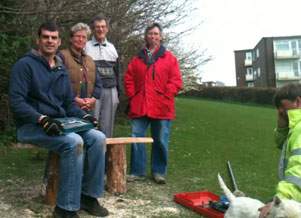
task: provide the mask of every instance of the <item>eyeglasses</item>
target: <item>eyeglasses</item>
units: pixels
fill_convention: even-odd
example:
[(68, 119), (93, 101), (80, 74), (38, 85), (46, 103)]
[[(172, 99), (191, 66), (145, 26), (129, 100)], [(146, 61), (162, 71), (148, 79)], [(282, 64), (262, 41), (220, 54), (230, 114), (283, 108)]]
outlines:
[(105, 29), (106, 27), (106, 25), (103, 25), (99, 26), (93, 26), (94, 29)]
[(147, 35), (151, 36), (152, 35), (156, 36), (160, 35), (160, 33), (154, 32), (155, 33), (151, 32), (148, 32)]
[(87, 39), (87, 36), (78, 35), (74, 35), (73, 38), (82, 39)]

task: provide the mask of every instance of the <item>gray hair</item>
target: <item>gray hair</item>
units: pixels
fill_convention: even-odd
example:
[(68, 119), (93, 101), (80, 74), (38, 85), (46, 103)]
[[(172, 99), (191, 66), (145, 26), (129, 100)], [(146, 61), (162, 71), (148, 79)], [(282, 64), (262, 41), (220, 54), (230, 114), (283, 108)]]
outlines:
[(149, 31), (156, 27), (159, 29), (161, 36), (162, 38), (162, 33), (163, 31), (161, 25), (158, 23), (155, 22), (147, 26), (144, 33), (145, 41), (147, 42), (146, 38)]
[(89, 37), (91, 33), (90, 27), (87, 24), (83, 23), (78, 23), (74, 25), (73, 25), (70, 30), (69, 36), (72, 37), (73, 37), (74, 34), (79, 31), (85, 31), (87, 33), (87, 37)]
[(297, 82), (293, 82), (295, 83), (290, 83), (284, 86), (277, 90), (277, 91), (274, 96), (274, 98), (273, 100), (276, 107), (279, 108), (281, 105), (281, 100), (286, 100), (295, 101), (297, 97), (301, 97), (301, 84)]
[(107, 27), (108, 27), (108, 23), (107, 18), (102, 14), (100, 14), (98, 15), (92, 19), (91, 23), (91, 27), (94, 28), (94, 22), (99, 21), (105, 21)]

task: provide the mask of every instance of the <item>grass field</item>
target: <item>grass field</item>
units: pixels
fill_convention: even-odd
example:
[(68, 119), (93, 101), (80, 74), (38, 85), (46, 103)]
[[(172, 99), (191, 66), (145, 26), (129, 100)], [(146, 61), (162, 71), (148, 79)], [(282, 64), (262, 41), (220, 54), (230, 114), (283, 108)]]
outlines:
[[(217, 193), (220, 191), (216, 178), (216, 175), (219, 171), (231, 189), (233, 188), (226, 162), (230, 160), (239, 188), (254, 197), (264, 200), (268, 200), (274, 194), (274, 187), (278, 181), (277, 176), (277, 166), (280, 153), (273, 144), (273, 130), (276, 124), (276, 109), (269, 107), (265, 107), (226, 103), (215, 101), (202, 100), (195, 98), (176, 98), (176, 116), (172, 123), (172, 128), (170, 138), (168, 171), (167, 178), (170, 184), (175, 187), (173, 192), (183, 192), (201, 190), (210, 190)], [(126, 135), (131, 130), (127, 124), (126, 126), (117, 128), (116, 134)]]
[[(128, 199), (145, 199), (152, 205), (171, 207), (176, 209), (177, 213), (160, 212), (157, 216), (145, 209), (143, 216), (138, 209), (131, 208), (138, 216), (130, 215), (125, 217), (200, 217), (193, 212), (176, 204), (172, 201), (174, 193), (208, 190), (218, 194), (222, 194), (218, 185), (216, 174), (220, 172), (229, 188), (233, 189), (226, 162), (230, 160), (240, 190), (244, 191), (247, 195), (265, 201), (272, 198), (277, 182), (277, 166), (280, 153), (273, 144), (273, 129), (276, 123), (276, 110), (271, 107), (266, 107), (235, 104), (181, 97), (176, 99), (176, 117), (173, 121), (170, 138), (168, 172), (166, 178), (168, 183), (162, 186), (154, 184), (150, 179), (142, 182), (129, 184), (129, 192), (123, 196)], [(18, 203), (5, 211), (29, 208), (38, 214), (38, 210), (27, 201), (23, 203), (22, 198), (17, 201), (12, 200), (18, 196), (17, 192), (24, 193), (24, 185), (31, 190), (40, 183), (44, 165), (43, 161), (33, 159), (32, 151), (2, 149), (0, 156), (0, 214), (3, 218), (3, 206)], [(115, 127), (115, 136), (130, 136), (130, 129), (129, 122), (118, 119), (118, 123)], [(34, 203), (41, 201), (40, 197), (36, 195)], [(47, 214), (51, 209), (44, 208)], [(128, 147), (128, 157), (130, 152)], [(147, 149), (150, 150), (150, 144)]]

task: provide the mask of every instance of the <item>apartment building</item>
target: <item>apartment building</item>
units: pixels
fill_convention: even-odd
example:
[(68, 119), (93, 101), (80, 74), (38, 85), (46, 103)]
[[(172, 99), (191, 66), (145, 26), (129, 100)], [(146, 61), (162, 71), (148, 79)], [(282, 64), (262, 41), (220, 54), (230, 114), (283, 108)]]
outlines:
[(288, 36), (286, 37), (265, 37), (260, 40), (256, 46), (252, 49), (240, 50), (234, 51), (235, 55), (236, 81), (238, 87), (280, 87), (287, 83), (292, 82), (301, 81), (301, 36)]

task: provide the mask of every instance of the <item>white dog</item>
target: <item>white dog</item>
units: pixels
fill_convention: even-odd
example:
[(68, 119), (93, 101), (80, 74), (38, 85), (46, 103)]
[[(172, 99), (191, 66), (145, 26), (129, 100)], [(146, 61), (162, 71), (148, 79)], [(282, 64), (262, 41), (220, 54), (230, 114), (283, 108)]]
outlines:
[(230, 202), (230, 205), (226, 212), (224, 216), (226, 218), (258, 218), (260, 214), (259, 208), (260, 208), (265, 205), (261, 202), (261, 201), (247, 197), (238, 197), (234, 196), (230, 190), (228, 189), (220, 175), (218, 173), (218, 179), (220, 186), (222, 189), (224, 193)]
[(301, 204), (299, 203), (294, 200), (282, 200), (275, 196), (274, 199), (270, 212), (266, 217), (269, 218), (301, 218)]
[[(247, 197), (237, 197), (228, 189), (220, 175), (218, 173), (218, 180), (221, 188), (226, 196), (230, 202), (230, 205), (224, 216), (226, 218), (258, 218), (260, 214), (259, 208), (263, 207), (265, 205), (261, 201)], [(269, 218), (301, 218), (301, 204), (293, 200), (281, 200), (276, 196), (274, 199), (270, 212), (266, 217)]]

